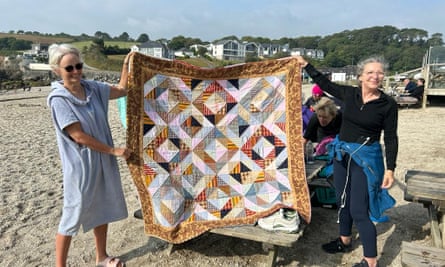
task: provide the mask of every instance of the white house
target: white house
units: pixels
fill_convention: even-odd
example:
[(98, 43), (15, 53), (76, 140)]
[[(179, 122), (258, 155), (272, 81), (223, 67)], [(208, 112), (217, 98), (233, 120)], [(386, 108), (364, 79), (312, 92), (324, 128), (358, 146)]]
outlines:
[(297, 48), (293, 48), (290, 52), (291, 56), (295, 56), (297, 55), (304, 56), (310, 58), (319, 59), (323, 59), (324, 57), (324, 53), (322, 50), (316, 49)]
[(195, 45), (191, 45), (189, 48), (189, 49), (197, 51), (200, 49), (198, 48), (204, 48), (208, 51), (210, 52), (211, 50), (211, 44), (206, 45), (198, 44), (193, 44)]
[(261, 57), (269, 57), (274, 55), (280, 52), (287, 52), (285, 51), (284, 51), (282, 46), (278, 44), (263, 44), (265, 43), (261, 44), (261, 53), (258, 55)]
[(134, 45), (131, 47), (131, 51), (139, 52), (140, 53), (151, 56), (161, 58), (170, 58), (170, 54), (168, 49), (167, 46), (159, 42), (153, 41), (148, 41), (139, 45)]
[(331, 73), (331, 80), (335, 82), (345, 82), (346, 80), (346, 73), (342, 72), (343, 73), (338, 72), (335, 72)]
[(245, 49), (244, 45), (235, 40), (222, 40), (210, 45), (211, 46), (212, 56), (217, 59), (222, 60), (234, 60), (243, 61), (245, 57)]
[(254, 55), (260, 58), (269, 57), (281, 52), (287, 53), (288, 51), (292, 55), (302, 55), (310, 58), (323, 59), (325, 54), (322, 50), (316, 49), (297, 48), (289, 49), (289, 44), (282, 45), (278, 44), (247, 42), (241, 43), (236, 40), (222, 40), (215, 43), (211, 43), (209, 46), (195, 45), (191, 46), (190, 49), (198, 50), (198, 47), (205, 47), (211, 56), (220, 60), (229, 60), (244, 61), (249, 54)]
[(52, 70), (50, 65), (49, 64), (39, 63), (28, 63), (30, 64), (28, 66), (30, 70), (46, 71), (50, 71)]
[(185, 48), (182, 48), (174, 52), (175, 57), (193, 57), (195, 56), (193, 52), (189, 49)]
[(43, 57), (47, 58), (48, 56), (48, 52), (49, 44), (33, 43), (31, 46), (31, 50), (24, 51), (22, 57), (23, 55), (23, 59), (27, 59), (31, 60), (35, 57)]

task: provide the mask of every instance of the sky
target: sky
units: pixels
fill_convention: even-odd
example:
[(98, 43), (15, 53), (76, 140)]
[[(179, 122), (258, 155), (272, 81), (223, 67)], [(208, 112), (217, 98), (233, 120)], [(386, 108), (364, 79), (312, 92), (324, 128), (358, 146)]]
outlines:
[(0, 32), (16, 31), (20, 30), (51, 34), (64, 33), (71, 35), (86, 34), (92, 36), (98, 31), (107, 33), (112, 37), (116, 37), (125, 32), (135, 40), (142, 34), (147, 34), (152, 41), (163, 38), (170, 39), (179, 35), (211, 42), (217, 39), (233, 35), (239, 38), (246, 36), (279, 39), (283, 37), (294, 38), (305, 36), (325, 36), (344, 31), (389, 25), (399, 29), (415, 28), (427, 31), (429, 36), (435, 33), (441, 33), (445, 39), (445, 24), (443, 20), (445, 13), (445, 0), (375, 0), (371, 1), (351, 0), (224, 0), (55, 0), (32, 1), (25, 0), (0, 0)]

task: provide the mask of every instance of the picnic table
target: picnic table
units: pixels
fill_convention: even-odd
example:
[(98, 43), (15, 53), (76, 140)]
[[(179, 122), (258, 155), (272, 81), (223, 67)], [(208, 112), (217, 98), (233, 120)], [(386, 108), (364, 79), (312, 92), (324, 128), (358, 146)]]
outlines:
[(404, 242), (402, 245), (402, 262), (403, 266), (445, 266), (445, 237), (445, 173), (432, 172), (416, 170), (408, 170), (405, 176), (406, 187), (404, 194), (404, 199), (411, 202), (421, 203), (428, 211), (428, 219), (430, 224), (433, 247), (429, 247), (411, 243)]
[[(244, 225), (211, 229), (209, 232), (216, 234), (250, 240), (262, 243), (264, 249), (268, 254), (268, 266), (274, 266), (280, 247), (293, 247), (303, 234), (305, 226), (304, 224), (300, 224), (299, 230), (295, 233), (288, 233), (276, 231), (274, 232), (265, 230), (255, 225)], [(324, 160), (315, 160), (313, 163), (305, 164), (305, 170), (308, 183), (309, 183), (315, 179), (320, 171), (328, 162)], [(167, 254), (171, 254), (175, 244), (170, 243), (167, 249)], [(140, 209), (134, 213), (136, 218), (142, 219), (142, 213)]]
[[(293, 247), (303, 234), (305, 226), (301, 223), (299, 229), (296, 233), (288, 233), (276, 231), (273, 232), (265, 230), (256, 225), (246, 225), (236, 226), (217, 228), (209, 230), (210, 233), (250, 240), (262, 243), (264, 249), (268, 254), (267, 266), (274, 266), (276, 261), (277, 255), (280, 247)], [(321, 160), (315, 160), (313, 163), (305, 164), (306, 176), (308, 182), (312, 181), (327, 163), (327, 161)], [(174, 244), (169, 244), (168, 253), (170, 253), (173, 249)]]
[(417, 98), (406, 95), (398, 95), (400, 96), (395, 96), (394, 98), (399, 106), (408, 108), (412, 106), (419, 106), (421, 102)]

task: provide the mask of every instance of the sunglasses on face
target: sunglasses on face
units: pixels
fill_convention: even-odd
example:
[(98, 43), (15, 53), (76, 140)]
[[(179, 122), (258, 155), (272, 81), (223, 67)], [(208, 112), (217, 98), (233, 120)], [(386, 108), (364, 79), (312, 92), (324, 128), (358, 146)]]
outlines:
[(79, 63), (75, 64), (74, 66), (72, 65), (70, 65), (63, 68), (68, 72), (72, 72), (74, 69), (75, 68), (77, 70), (81, 70), (83, 67), (83, 63)]

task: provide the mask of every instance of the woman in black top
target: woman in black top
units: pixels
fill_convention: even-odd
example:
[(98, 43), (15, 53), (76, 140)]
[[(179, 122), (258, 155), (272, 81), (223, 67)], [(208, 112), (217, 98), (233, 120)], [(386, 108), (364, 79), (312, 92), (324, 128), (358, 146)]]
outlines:
[[(384, 211), (396, 203), (387, 191), (393, 184), (398, 148), (397, 126), (398, 114), (397, 104), (394, 99), (384, 93), (380, 88), (387, 65), (381, 57), (374, 57), (363, 60), (357, 65), (359, 85), (358, 87), (337, 84), (332, 82), (300, 56), (296, 56), (297, 60), (315, 82), (325, 91), (343, 102), (343, 119), (339, 135), (333, 142), (332, 151), (335, 155), (334, 166), (334, 179), (339, 210), (339, 227), (340, 237), (333, 241), (322, 246), (325, 251), (329, 253), (346, 252), (351, 250), (351, 231), (353, 222), (358, 229), (363, 246), (364, 259), (353, 266), (377, 266), (377, 234), (372, 219), (381, 219)], [(383, 154), (379, 141), (383, 131), (384, 137), (386, 169), (383, 160)]]

